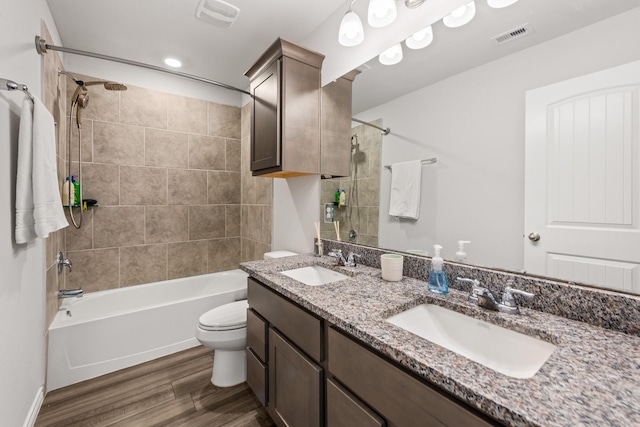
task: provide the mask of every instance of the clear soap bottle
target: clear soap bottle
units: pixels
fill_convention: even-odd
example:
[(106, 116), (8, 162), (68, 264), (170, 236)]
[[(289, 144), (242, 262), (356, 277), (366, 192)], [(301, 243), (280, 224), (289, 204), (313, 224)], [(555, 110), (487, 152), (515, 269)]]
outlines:
[(446, 275), (443, 269), (443, 260), (440, 255), (440, 251), (442, 248), (442, 246), (436, 244), (434, 247), (435, 256), (431, 259), (431, 269), (429, 273), (428, 286), (429, 291), (436, 293), (443, 294), (448, 294), (448, 283)]

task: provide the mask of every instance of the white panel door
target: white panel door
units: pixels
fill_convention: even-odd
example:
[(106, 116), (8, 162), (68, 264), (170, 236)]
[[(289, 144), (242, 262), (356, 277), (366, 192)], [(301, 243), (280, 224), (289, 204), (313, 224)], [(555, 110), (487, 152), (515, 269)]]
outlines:
[(632, 63), (529, 91), (526, 95), (525, 188), (525, 271), (531, 273), (631, 292), (640, 293), (640, 99), (640, 61)]

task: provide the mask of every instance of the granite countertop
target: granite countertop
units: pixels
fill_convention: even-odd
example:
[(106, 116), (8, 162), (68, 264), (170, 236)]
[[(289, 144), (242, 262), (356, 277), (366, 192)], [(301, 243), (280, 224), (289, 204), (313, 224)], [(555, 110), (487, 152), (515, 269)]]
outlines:
[[(338, 328), (363, 341), (416, 374), (504, 424), (516, 426), (640, 426), (640, 338), (529, 309), (522, 309), (519, 315), (492, 312), (467, 302), (465, 293), (452, 289), (444, 296), (428, 292), (425, 282), (406, 277), (398, 282), (387, 282), (381, 278), (379, 269), (363, 266), (353, 268), (337, 267), (335, 259), (327, 256), (315, 257), (309, 254), (269, 260), (242, 263), (240, 267), (259, 281), (333, 324)], [(506, 376), (417, 336), (385, 321), (390, 316), (423, 303), (434, 303), (494, 324), (502, 326), (551, 342), (558, 347), (532, 379), (517, 379)], [(321, 286), (307, 286), (278, 272), (313, 264), (321, 265), (348, 275), (349, 279)]]

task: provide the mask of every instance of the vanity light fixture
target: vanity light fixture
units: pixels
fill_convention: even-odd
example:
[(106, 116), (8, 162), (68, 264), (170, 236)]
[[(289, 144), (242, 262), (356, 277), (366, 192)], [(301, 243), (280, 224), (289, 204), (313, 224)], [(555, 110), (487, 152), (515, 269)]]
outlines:
[(400, 43), (399, 43), (386, 50), (379, 55), (379, 62), (384, 65), (393, 65), (398, 63), (402, 60), (403, 56), (402, 48)]
[(487, 0), (487, 3), (490, 7), (495, 8), (502, 8), (507, 7), (517, 2), (519, 0)]
[(397, 10), (395, 0), (370, 0), (368, 8), (368, 22), (370, 26), (378, 28), (387, 26), (395, 20), (397, 16)]
[(453, 11), (448, 15), (443, 18), (443, 23), (448, 27), (452, 28), (456, 28), (464, 25), (471, 21), (475, 15), (476, 12), (475, 1), (472, 1), (458, 8)]
[(352, 9), (352, 5), (357, 0), (353, 0), (351, 3), (347, 12), (342, 19), (339, 30), (339, 43), (344, 46), (349, 47), (359, 45), (364, 39), (364, 31), (362, 22), (360, 18)]
[(411, 36), (405, 40), (406, 46), (411, 49), (421, 49), (428, 46), (433, 40), (433, 31), (431, 25), (415, 33)]
[(168, 66), (172, 67), (173, 68), (178, 68), (182, 66), (182, 63), (178, 59), (169, 57), (164, 59), (164, 63)]

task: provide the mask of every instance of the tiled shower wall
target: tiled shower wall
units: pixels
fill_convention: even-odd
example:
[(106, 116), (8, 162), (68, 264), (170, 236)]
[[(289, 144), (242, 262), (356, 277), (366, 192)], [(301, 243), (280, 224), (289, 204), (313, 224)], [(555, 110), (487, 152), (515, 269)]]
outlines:
[[(360, 125), (352, 129), (352, 135), (356, 135), (358, 144), (356, 152), (352, 156), (351, 162), (352, 173), (355, 173), (355, 179), (352, 186), (351, 177), (325, 179), (321, 180), (321, 217), (321, 237), (331, 239), (337, 239), (333, 224), (324, 222), (324, 204), (334, 202), (336, 189), (344, 189), (347, 196), (347, 207), (335, 208), (334, 220), (340, 222), (340, 237), (342, 241), (377, 247), (378, 242), (379, 204), (381, 164), (381, 147), (382, 137), (380, 131), (370, 126)], [(358, 239), (349, 240), (349, 230), (356, 230)], [(382, 127), (382, 119), (371, 122), (377, 126)], [(353, 170), (355, 165), (358, 170)]]
[[(85, 292), (90, 292), (237, 268), (241, 255), (241, 175), (240, 108), (166, 93), (129, 85), (127, 91), (108, 91), (101, 85), (89, 86), (90, 104), (82, 113), (82, 154), (83, 198), (97, 199), (99, 206), (86, 211), (81, 228), (68, 227), (65, 231), (67, 257), (73, 261), (74, 270), (66, 275), (66, 289), (82, 287)], [(74, 121), (72, 136), (72, 158), (77, 159), (77, 131)], [(68, 103), (77, 85), (68, 79), (64, 102)], [(90, 81), (100, 77), (75, 76)], [(78, 164), (74, 161), (71, 168), (77, 172)], [(80, 209), (74, 209), (77, 218)]]
[[(66, 102), (58, 102), (65, 97), (66, 82), (61, 80), (58, 85), (58, 69), (63, 69), (61, 58), (57, 52), (50, 52), (42, 56), (42, 101), (53, 116), (56, 123), (57, 165), (59, 182), (63, 179), (64, 161), (64, 118), (66, 114)], [(47, 326), (51, 323), (58, 308), (57, 292), (64, 287), (64, 275), (57, 275), (56, 253), (64, 250), (64, 229), (50, 234), (46, 241), (46, 256), (45, 260), (46, 278), (46, 312)], [(41, 23), (41, 37), (46, 40), (51, 40), (52, 38), (44, 23)]]
[(262, 259), (264, 252), (271, 251), (272, 215), (273, 185), (273, 178), (253, 177), (250, 168), (251, 117), (251, 103), (247, 103), (242, 108), (241, 114), (242, 118), (241, 132), (242, 150), (242, 211), (241, 240), (242, 251), (241, 258), (243, 262), (253, 260)]

